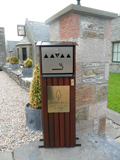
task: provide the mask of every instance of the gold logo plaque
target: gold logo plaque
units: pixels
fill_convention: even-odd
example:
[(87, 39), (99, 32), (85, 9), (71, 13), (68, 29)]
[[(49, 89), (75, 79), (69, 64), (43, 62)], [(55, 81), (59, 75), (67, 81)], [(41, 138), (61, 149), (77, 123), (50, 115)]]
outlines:
[(70, 112), (70, 86), (47, 86), (47, 93), (48, 109), (48, 113), (53, 113), (66, 112)]

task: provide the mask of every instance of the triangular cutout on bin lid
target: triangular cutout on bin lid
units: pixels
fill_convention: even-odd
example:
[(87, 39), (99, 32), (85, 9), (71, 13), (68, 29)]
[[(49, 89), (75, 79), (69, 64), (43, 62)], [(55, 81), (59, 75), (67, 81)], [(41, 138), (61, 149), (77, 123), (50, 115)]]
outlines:
[(53, 53), (50, 58), (54, 58), (54, 57)]
[(59, 57), (59, 53), (55, 53), (56, 57), (58, 58)]
[(68, 53), (67, 58), (71, 58), (69, 54)]
[(60, 58), (64, 58), (64, 57), (63, 53)]
[(45, 54), (44, 58), (48, 58), (49, 57)]

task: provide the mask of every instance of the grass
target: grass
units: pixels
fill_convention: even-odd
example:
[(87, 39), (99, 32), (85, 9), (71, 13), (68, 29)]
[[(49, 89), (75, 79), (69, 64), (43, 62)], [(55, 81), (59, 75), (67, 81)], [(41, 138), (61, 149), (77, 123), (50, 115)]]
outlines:
[(113, 110), (119, 113), (120, 113), (120, 73), (109, 73), (108, 89), (108, 104), (107, 106), (108, 108)]

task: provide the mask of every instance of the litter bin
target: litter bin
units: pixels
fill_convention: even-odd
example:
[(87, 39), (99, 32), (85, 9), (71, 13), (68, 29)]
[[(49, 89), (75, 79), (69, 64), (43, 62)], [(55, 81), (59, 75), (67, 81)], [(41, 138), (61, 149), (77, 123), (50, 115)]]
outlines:
[(38, 41), (37, 46), (39, 46), (40, 68), (41, 85), (42, 97), (42, 119), (43, 123), (44, 141), (44, 147), (73, 147), (76, 145), (75, 118), (75, 94), (76, 82), (75, 77), (76, 79), (75, 70), (76, 66), (75, 49), (77, 44), (74, 42), (39, 42)]

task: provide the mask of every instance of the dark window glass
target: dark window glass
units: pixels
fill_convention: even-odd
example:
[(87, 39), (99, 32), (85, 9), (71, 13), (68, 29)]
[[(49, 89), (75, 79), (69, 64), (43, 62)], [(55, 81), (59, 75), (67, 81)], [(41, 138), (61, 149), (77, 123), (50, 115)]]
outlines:
[(117, 43), (113, 43), (113, 52), (112, 61), (115, 62), (120, 62), (120, 42), (115, 42)]
[(19, 60), (19, 49), (17, 47), (18, 58)]
[(22, 48), (23, 60), (23, 61), (27, 59), (27, 57), (26, 48)]

